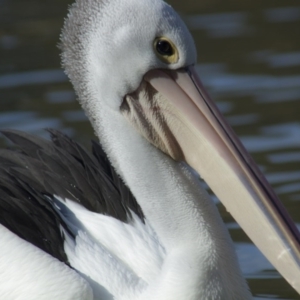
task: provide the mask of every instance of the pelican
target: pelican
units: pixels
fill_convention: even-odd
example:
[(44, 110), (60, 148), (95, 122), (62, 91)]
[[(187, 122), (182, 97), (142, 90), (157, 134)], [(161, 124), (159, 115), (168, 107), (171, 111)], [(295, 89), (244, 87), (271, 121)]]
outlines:
[(193, 40), (184, 23), (169, 5), (160, 0), (77, 0), (71, 7), (61, 35), (62, 63), (101, 144), (94, 142), (92, 154), (61, 133), (50, 129), (52, 141), (48, 141), (20, 132), (7, 130), (2, 133), (19, 147), (18, 151), (0, 150), (0, 299), (34, 299), (169, 300), (251, 300), (251, 294), (241, 273), (232, 242), (215, 206), (193, 171), (197, 171), (252, 240), (293, 287), (300, 293), (300, 238), (297, 230), (269, 185), (205, 91), (193, 67), (196, 62), (196, 52)]

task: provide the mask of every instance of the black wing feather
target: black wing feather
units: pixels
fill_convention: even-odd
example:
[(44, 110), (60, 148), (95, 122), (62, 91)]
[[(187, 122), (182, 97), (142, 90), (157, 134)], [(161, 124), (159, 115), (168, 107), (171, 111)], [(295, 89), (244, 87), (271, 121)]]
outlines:
[(64, 238), (59, 227), (63, 226), (69, 231), (66, 225), (56, 212), (52, 205), (54, 195), (59, 196), (63, 199), (67, 198), (81, 204), (89, 210), (116, 218), (127, 223), (131, 218), (131, 210), (144, 221), (143, 212), (130, 191), (111, 165), (105, 153), (98, 142), (92, 141), (92, 154), (62, 133), (54, 130), (50, 130), (51, 142), (20, 131), (7, 130), (1, 132), (11, 141), (18, 146), (19, 150), (0, 150), (0, 223), (19, 236), (62, 261), (68, 263), (63, 247)]

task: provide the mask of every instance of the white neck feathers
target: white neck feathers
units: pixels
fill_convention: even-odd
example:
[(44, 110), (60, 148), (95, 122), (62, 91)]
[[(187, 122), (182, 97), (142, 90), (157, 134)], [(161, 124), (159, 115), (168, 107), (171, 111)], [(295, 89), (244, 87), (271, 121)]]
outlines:
[[(144, 47), (152, 49), (152, 39), (165, 31), (173, 33), (172, 24), (176, 23), (182, 38), (178, 43), (192, 45), (191, 38), (186, 28), (171, 8), (159, 0), (147, 1), (131, 0), (126, 3), (126, 11), (139, 19), (141, 27), (148, 29), (144, 36), (127, 20), (132, 20), (124, 13), (111, 16), (107, 7), (113, 4), (112, 11), (118, 10), (118, 5), (126, 2), (122, 0), (109, 1), (105, 0), (78, 0), (71, 10), (62, 35), (63, 63), (79, 97), (80, 102), (88, 115), (96, 133), (99, 138), (113, 165), (129, 187), (140, 205), (149, 223), (153, 228), (167, 252), (167, 258), (162, 268), (161, 275), (147, 291), (142, 299), (170, 300), (179, 299), (191, 300), (204, 299), (250, 299), (246, 285), (240, 273), (236, 257), (231, 240), (214, 205), (203, 188), (199, 186), (198, 181), (185, 166), (174, 161), (146, 141), (127, 121), (121, 113), (119, 108), (126, 93), (130, 93), (139, 86), (142, 77), (149, 69), (163, 67), (154, 60), (151, 50), (145, 54)], [(126, 31), (126, 26), (120, 30), (114, 27), (128, 21), (130, 31), (143, 47), (132, 47), (132, 41), (127, 42), (122, 38)], [(100, 53), (106, 45), (112, 41), (117, 41), (113, 46), (119, 46), (113, 58), (109, 48)], [(113, 20), (109, 29), (100, 27), (109, 20)], [(195, 58), (193, 47), (190, 53), (183, 51), (184, 55)], [(144, 12), (138, 13), (133, 9), (137, 6), (143, 6)], [(191, 62), (183, 56), (182, 66)], [(124, 51), (123, 42), (127, 47)], [(129, 60), (127, 53), (131, 55)]]
[(149, 223), (155, 231), (167, 253), (167, 257), (161, 275), (153, 286), (148, 289), (144, 299), (201, 299), (251, 299), (244, 280), (240, 272), (232, 242), (215, 206), (205, 190), (200, 186), (199, 182), (184, 164), (177, 163), (147, 142), (127, 122), (121, 114), (110, 110), (103, 112), (99, 114), (99, 122), (95, 127), (96, 132), (102, 141), (112, 163), (133, 193), (141, 207)]

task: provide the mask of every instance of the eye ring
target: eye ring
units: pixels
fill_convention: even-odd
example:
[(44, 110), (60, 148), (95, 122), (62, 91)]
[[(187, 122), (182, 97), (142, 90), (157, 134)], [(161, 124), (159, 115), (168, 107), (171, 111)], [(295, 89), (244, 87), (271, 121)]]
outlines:
[(178, 62), (179, 58), (179, 54), (177, 49), (175, 45), (172, 41), (165, 37), (157, 37), (154, 42), (154, 49), (159, 59), (165, 63), (169, 64), (173, 64)]

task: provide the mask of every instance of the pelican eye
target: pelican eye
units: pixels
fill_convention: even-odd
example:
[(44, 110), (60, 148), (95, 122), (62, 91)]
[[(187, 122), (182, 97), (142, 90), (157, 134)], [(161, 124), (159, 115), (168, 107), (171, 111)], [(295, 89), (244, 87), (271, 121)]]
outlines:
[(156, 46), (157, 52), (162, 55), (170, 56), (174, 54), (174, 51), (171, 44), (168, 41), (164, 40), (158, 40)]
[(159, 37), (155, 39), (154, 44), (154, 49), (157, 55), (164, 63), (171, 64), (178, 62), (179, 58), (178, 50), (177, 49), (173, 42), (168, 39), (168, 38), (163, 37)]

